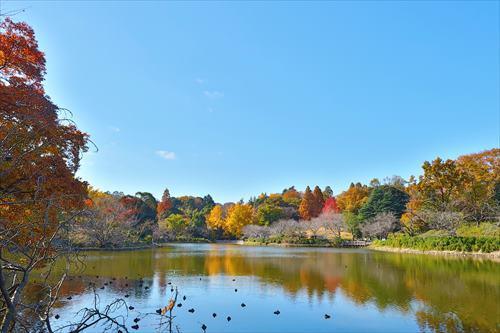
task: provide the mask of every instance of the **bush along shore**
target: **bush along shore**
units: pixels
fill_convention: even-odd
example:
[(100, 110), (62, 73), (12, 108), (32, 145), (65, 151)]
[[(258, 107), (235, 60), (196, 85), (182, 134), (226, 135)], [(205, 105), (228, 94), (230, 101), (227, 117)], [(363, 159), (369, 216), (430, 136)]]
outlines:
[(500, 237), (477, 237), (455, 236), (431, 236), (427, 237), (417, 236), (412, 236), (401, 234), (393, 234), (384, 240), (376, 240), (372, 243), (371, 248), (377, 250), (382, 250), (395, 252), (412, 253), (441, 254), (448, 254), (467, 255), (500, 259)]

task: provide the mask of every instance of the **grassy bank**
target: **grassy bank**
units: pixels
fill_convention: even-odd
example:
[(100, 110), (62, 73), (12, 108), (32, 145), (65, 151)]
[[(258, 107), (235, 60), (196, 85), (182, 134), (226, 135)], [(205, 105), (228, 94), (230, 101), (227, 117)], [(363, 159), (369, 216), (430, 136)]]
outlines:
[(373, 244), (368, 247), (371, 250), (386, 252), (426, 255), (438, 256), (457, 257), (457, 258), (462, 257), (474, 259), (484, 259), (491, 260), (496, 262), (500, 262), (500, 251), (493, 252), (489, 253), (479, 252), (463, 252), (453, 251), (423, 250), (419, 250), (407, 248), (401, 248), (373, 245)]
[(377, 240), (373, 242), (372, 247), (388, 248), (411, 249), (421, 251), (451, 251), (463, 253), (491, 253), (500, 251), (500, 237), (475, 237), (453, 236), (432, 236), (428, 237), (401, 235), (392, 234), (385, 240)]

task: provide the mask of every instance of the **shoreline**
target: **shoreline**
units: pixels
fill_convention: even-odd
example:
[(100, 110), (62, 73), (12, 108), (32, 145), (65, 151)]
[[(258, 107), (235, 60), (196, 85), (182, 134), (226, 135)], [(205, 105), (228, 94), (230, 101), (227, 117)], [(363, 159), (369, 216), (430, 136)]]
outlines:
[(158, 248), (164, 246), (161, 244), (154, 244), (156, 245), (130, 246), (113, 248), (111, 247), (106, 248), (96, 247), (86, 247), (78, 248), (74, 251), (76, 252), (97, 251), (125, 251), (140, 250)]
[(243, 241), (237, 244), (239, 245), (254, 246), (263, 246), (286, 247), (292, 247), (315, 248), (328, 248), (345, 249), (364, 248), (368, 248), (368, 246), (338, 246), (326, 244), (305, 244), (283, 243), (271, 243), (253, 242)]
[(329, 245), (315, 244), (302, 244), (282, 243), (271, 243), (251, 242), (244, 242), (240, 244), (237, 245), (252, 246), (258, 246), (285, 247), (293, 247), (314, 248), (340, 248)]
[(411, 254), (428, 255), (437, 256), (458, 257), (476, 259), (486, 259), (491, 260), (496, 262), (500, 262), (500, 251), (493, 252), (489, 253), (477, 252), (464, 252), (452, 251), (430, 250), (420, 250), (408, 248), (401, 248), (382, 246), (368, 246), (367, 248), (374, 251), (387, 252), (407, 254)]
[(103, 247), (105, 248), (97, 247), (84, 247), (75, 249), (75, 252), (96, 251), (125, 251), (140, 250), (160, 248), (169, 246), (177, 244), (214, 244), (214, 242), (169, 242), (167, 243), (159, 243), (147, 245), (136, 245), (121, 247)]
[(204, 241), (177, 241), (161, 243), (147, 244), (140, 244), (121, 247), (85, 247), (75, 248), (75, 252), (94, 251), (120, 251), (139, 250), (159, 248), (177, 244), (214, 244), (219, 242), (215, 242), (208, 240)]
[(115, 248), (107, 248), (89, 247), (76, 249), (75, 252), (100, 251), (128, 251), (152, 249), (166, 247), (178, 244), (231, 244), (243, 246), (263, 246), (280, 247), (284, 248), (288, 247), (293, 248), (322, 248), (345, 249), (357, 249), (361, 248), (381, 252), (387, 252), (407, 254), (413, 254), (437, 256), (478, 259), (487, 259), (496, 262), (500, 262), (500, 251), (493, 252), (489, 253), (477, 252), (439, 251), (441, 250), (420, 250), (408, 248), (401, 248), (382, 246), (376, 246), (372, 245), (366, 246), (338, 246), (323, 244), (304, 244), (282, 243), (272, 243), (250, 242), (238, 240), (239, 241), (226, 241), (206, 243), (186, 242), (174, 242), (146, 245), (131, 246)]

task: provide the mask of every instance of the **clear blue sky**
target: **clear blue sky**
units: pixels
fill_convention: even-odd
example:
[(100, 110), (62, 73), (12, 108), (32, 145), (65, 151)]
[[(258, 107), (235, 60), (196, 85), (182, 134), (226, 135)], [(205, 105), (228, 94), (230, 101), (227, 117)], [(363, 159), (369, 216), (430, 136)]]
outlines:
[(149, 191), (159, 197), (166, 186), (173, 195), (203, 195), (210, 192), (216, 201), (234, 201), (264, 192), (275, 192), (292, 185), (302, 190), (306, 185), (331, 185), (337, 194), (352, 181), (368, 182), (372, 177), (419, 174), (422, 162), (438, 156), (449, 158), (498, 146), (500, 121), (499, 52), (499, 1), (395, 2), (188, 2), (3, 2), (2, 9), (26, 8), (26, 12), (14, 17), (32, 24), (48, 60), (47, 91), (56, 103), (73, 111), (76, 121), (99, 147), (99, 152), (86, 155), (79, 175), (100, 189), (126, 192)]

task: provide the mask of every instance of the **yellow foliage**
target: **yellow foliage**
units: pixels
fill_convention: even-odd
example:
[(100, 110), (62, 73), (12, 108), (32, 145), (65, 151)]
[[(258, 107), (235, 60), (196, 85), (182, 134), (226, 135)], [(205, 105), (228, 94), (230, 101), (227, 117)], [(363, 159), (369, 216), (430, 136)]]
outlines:
[(241, 236), (241, 232), (243, 227), (254, 222), (254, 215), (253, 206), (246, 204), (237, 204), (229, 208), (228, 215), (224, 226), (224, 230), (228, 232), (237, 236)]
[(425, 221), (420, 221), (418, 212), (426, 209), (442, 211), (458, 211), (464, 214), (466, 219), (478, 221), (486, 220), (494, 216), (495, 198), (495, 187), (500, 181), (500, 149), (492, 149), (485, 151), (461, 156), (455, 160), (443, 160), (438, 157), (432, 162), (424, 162), (423, 166), (424, 174), (416, 181), (412, 180), (406, 189), (411, 198), (407, 205), (407, 212), (402, 216), (401, 221), (408, 229), (417, 231), (425, 229)]
[(343, 192), (339, 195), (336, 198), (339, 209), (344, 212), (349, 212), (357, 214), (359, 210), (366, 202), (370, 193), (370, 189), (365, 185), (359, 183), (355, 184), (351, 183), (349, 189)]
[(275, 200), (281, 199), (282, 195), (278, 193), (273, 193), (269, 195), (269, 199), (277, 199)]
[(206, 219), (207, 226), (212, 229), (216, 229), (219, 228), (224, 229), (224, 224), (223, 209), (221, 205), (215, 205), (212, 209), (208, 215)]
[(111, 194), (104, 192), (98, 189), (91, 186), (88, 186), (88, 197), (93, 201), (99, 200), (105, 198), (107, 198), (111, 197)]
[(493, 149), (477, 153), (460, 156), (457, 160), (457, 166), (465, 172), (472, 176), (476, 182), (486, 182), (493, 185), (495, 181), (500, 181), (500, 149), (496, 148)]

